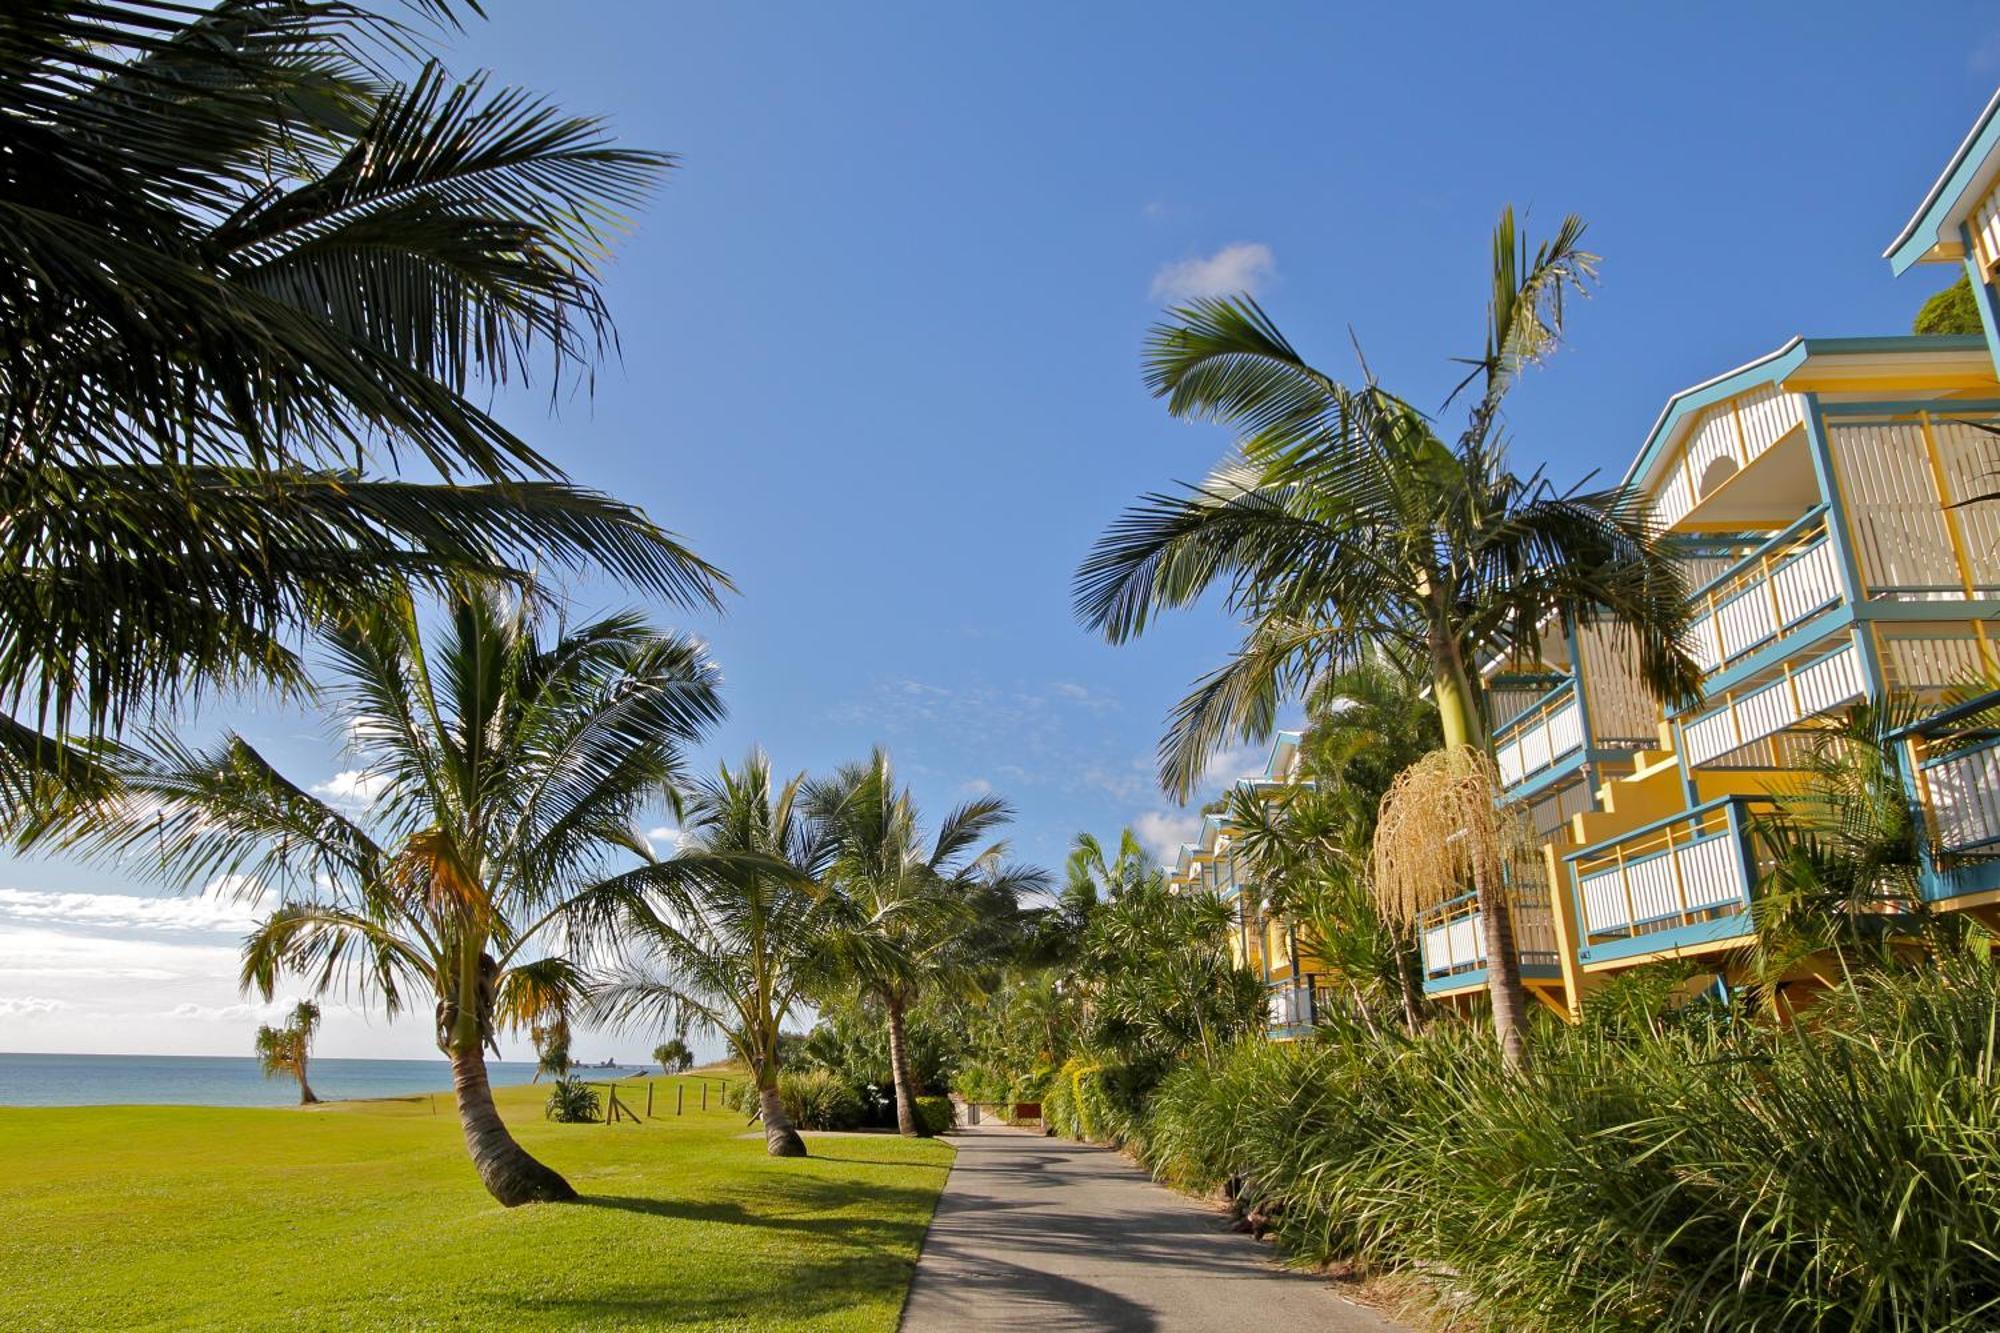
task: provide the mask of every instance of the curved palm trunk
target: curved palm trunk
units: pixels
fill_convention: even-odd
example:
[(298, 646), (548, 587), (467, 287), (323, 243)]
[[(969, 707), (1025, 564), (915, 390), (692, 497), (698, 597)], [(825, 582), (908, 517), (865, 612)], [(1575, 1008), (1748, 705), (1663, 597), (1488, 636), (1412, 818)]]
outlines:
[(809, 1155), (806, 1145), (792, 1123), (776, 1087), (758, 1087), (760, 1114), (764, 1123), (767, 1155), (774, 1157), (804, 1157)]
[(458, 1048), (451, 1053), (456, 1103), (469, 1152), (483, 1184), (497, 1201), (508, 1207), (534, 1202), (568, 1201), (577, 1198), (576, 1191), (565, 1179), (521, 1148), (505, 1127), (494, 1104), (481, 1050)]
[(1526, 1001), (1512, 921), (1511, 908), (1499, 878), (1482, 859), (1475, 884), (1481, 909), (1487, 959), (1487, 978), (1496, 1036), (1502, 1051), (1504, 1064), (1516, 1072), (1526, 1067)]
[(889, 1026), (891, 1071), (896, 1100), (899, 1134), (908, 1137), (919, 1137), (922, 1129), (914, 1107), (915, 1093), (909, 1067), (905, 1031), (905, 1018), (903, 1002), (891, 999), (887, 1004)]
[(300, 1105), (318, 1104), (320, 1100), (314, 1093), (309, 1084), (305, 1065), (302, 1061), (297, 1068), (296, 1074), (300, 1089)]

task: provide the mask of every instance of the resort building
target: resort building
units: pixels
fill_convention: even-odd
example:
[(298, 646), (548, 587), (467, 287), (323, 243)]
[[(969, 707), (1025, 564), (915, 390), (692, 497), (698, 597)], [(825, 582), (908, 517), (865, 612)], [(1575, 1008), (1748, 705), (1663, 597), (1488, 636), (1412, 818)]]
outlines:
[[(1532, 652), (1482, 671), (1503, 783), (1542, 841), (1541, 857), (1517, 867), (1510, 890), (1524, 983), (1538, 1000), (1571, 1017), (1598, 978), (1654, 959), (1691, 959), (1712, 982), (1733, 983), (1731, 957), (1754, 937), (1751, 913), (1765, 859), (1753, 822), (1775, 793), (1798, 789), (1800, 760), (1859, 704), (1918, 711), (1895, 737), (1910, 801), (1930, 841), (1921, 892), (1932, 905), (2000, 920), (2000, 862), (1976, 854), (2000, 846), (2000, 738), (1966, 730), (1966, 722), (2000, 701), (2000, 499), (2000, 434), (2000, 96), (1995, 97), (1886, 255), (1897, 274), (1921, 263), (1963, 264), (1982, 312), (1984, 335), (1793, 338), (1765, 355), (1670, 397), (1625, 476), (1651, 500), (1658, 521), (1684, 543), (1694, 614), (1690, 650), (1705, 674), (1699, 699), (1663, 708), (1640, 682), (1627, 639), (1614, 624), (1548, 622)], [(1312, 1025), (1320, 999), (1310, 952), (1241, 875), (1225, 816), (1208, 815), (1198, 841), (1183, 848), (1169, 882), (1215, 892), (1238, 906), (1240, 957), (1270, 985), (1273, 1035), (1291, 1035)], [(1484, 994), (1486, 961), (1479, 902), (1470, 894), (1435, 909), (1419, 926), (1425, 992), (1446, 1001)], [(1284, 735), (1252, 791), (1273, 791), (1296, 776), (1299, 736)]]
[[(1911, 801), (1937, 851), (1922, 875), (1922, 895), (1938, 908), (1991, 912), (2000, 894), (1995, 865), (1968, 854), (2000, 841), (2000, 749), (1954, 728), (1993, 703), (2000, 683), (2000, 503), (1972, 503), (2000, 489), (2000, 330), (1994, 284), (2000, 248), (2000, 98), (1995, 98), (1888, 254), (1897, 273), (1918, 262), (1964, 263), (1983, 314), (1984, 336), (1793, 339), (1766, 355), (1672, 396), (1625, 476), (1651, 500), (1658, 521), (1684, 542), (1694, 607), (1691, 652), (1705, 673), (1700, 699), (1664, 710), (1651, 701), (1615, 626), (1547, 626), (1534, 661), (1490, 663), (1486, 675), (1502, 777), (1546, 840), (1542, 867), (1518, 888), (1523, 971), (1547, 998), (1558, 993), (1573, 1013), (1596, 976), (1665, 957), (1708, 961), (1727, 984), (1730, 953), (1752, 939), (1751, 910), (1764, 859), (1751, 821), (1774, 793), (1798, 788), (1800, 758), (1861, 703), (1927, 710), (1897, 737)], [(1439, 997), (1469, 993), (1484, 983), (1476, 902), (1438, 912), (1422, 931), (1427, 989)]]
[[(1167, 876), (1170, 891), (1213, 893), (1232, 906), (1236, 926), (1231, 945), (1235, 961), (1257, 973), (1266, 984), (1270, 1035), (1283, 1040), (1307, 1032), (1318, 1022), (1318, 1008), (1327, 998), (1308, 939), (1303, 939), (1296, 925), (1274, 911), (1238, 850), (1239, 828), (1230, 821), (1226, 810), (1205, 814), (1196, 842), (1183, 844)], [(1271, 799), (1299, 780), (1300, 732), (1279, 732), (1262, 775), (1238, 780), (1231, 789), (1258, 799)]]

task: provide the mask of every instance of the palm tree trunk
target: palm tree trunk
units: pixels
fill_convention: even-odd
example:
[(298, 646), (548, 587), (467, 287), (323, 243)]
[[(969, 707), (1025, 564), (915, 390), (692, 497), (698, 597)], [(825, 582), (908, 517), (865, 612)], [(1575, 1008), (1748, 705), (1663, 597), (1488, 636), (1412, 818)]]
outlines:
[(302, 1061), (297, 1068), (296, 1072), (301, 1094), (301, 1105), (317, 1104), (320, 1100), (314, 1093), (309, 1084), (305, 1065)]
[(767, 1155), (774, 1157), (808, 1157), (807, 1147), (791, 1121), (776, 1087), (760, 1087), (758, 1091), (760, 1113), (764, 1123)]
[(891, 998), (886, 1005), (889, 1023), (891, 1072), (896, 1101), (899, 1133), (907, 1137), (919, 1137), (922, 1129), (915, 1110), (915, 1092), (908, 1062), (903, 1001)]
[(451, 1052), (455, 1097), (468, 1150), (483, 1184), (496, 1200), (509, 1208), (531, 1202), (569, 1201), (577, 1198), (576, 1191), (565, 1179), (521, 1148), (505, 1127), (494, 1104), (481, 1049), (458, 1047)]
[(1475, 886), (1482, 913), (1487, 959), (1487, 979), (1495, 1030), (1506, 1067), (1517, 1072), (1526, 1067), (1526, 1001), (1509, 904), (1500, 878), (1485, 857), (1476, 862)]

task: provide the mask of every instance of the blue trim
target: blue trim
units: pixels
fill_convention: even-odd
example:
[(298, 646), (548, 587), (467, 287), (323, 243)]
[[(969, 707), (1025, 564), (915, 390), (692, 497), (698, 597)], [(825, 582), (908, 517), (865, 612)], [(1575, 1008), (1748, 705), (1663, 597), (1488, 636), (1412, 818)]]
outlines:
[[(1483, 988), (1488, 984), (1488, 969), (1483, 966), (1475, 969), (1425, 978), (1422, 988), (1427, 995)], [(1561, 980), (1560, 963), (1534, 963), (1522, 962), (1521, 967), (1522, 980)]]
[(1900, 275), (1916, 263), (1938, 243), (1945, 216), (1953, 210), (1973, 186), (1986, 160), (2000, 140), (2000, 121), (1995, 114), (2000, 108), (2000, 92), (1989, 101), (1913, 215), (1884, 253), (1894, 275)]
[(1662, 444), (1686, 416), (1731, 397), (1750, 387), (1779, 380), (1803, 363), (1807, 355), (1806, 339), (1795, 337), (1780, 348), (1719, 377), (1684, 390), (1670, 398), (1648, 434), (1639, 454), (1627, 471), (1624, 481), (1628, 485), (1649, 470)]
[(2000, 309), (1996, 309), (1994, 292), (1991, 284), (1980, 270), (1969, 225), (1961, 222), (1960, 233), (1964, 249), (1963, 264), (1980, 318), (1989, 353), (1994, 358), (1996, 373), (2000, 373)]
[(1573, 676), (1554, 686), (1534, 702), (1494, 728), (1492, 734), (1493, 741), (1497, 746), (1508, 731), (1547, 705), (1564, 690), (1574, 690), (1577, 678)]
[[(1848, 630), (1857, 618), (1853, 605), (1840, 603), (1803, 622), (1714, 675), (1704, 684), (1702, 701), (1674, 710), (1672, 715), (1676, 720), (1694, 718), (1709, 712), (1709, 698), (1730, 690), (1761, 673), (1798, 655), (1802, 644), (1811, 649), (1821, 639)], [(1815, 653), (1812, 662), (1839, 649), (1835, 647), (1824, 653)], [(1846, 642), (1853, 642), (1850, 634)]]
[(1808, 510), (1799, 518), (1775, 535), (1762, 540), (1722, 573), (1690, 592), (1689, 601), (1704, 598), (1710, 591), (1740, 574), (1743, 569), (1777, 547), (1794, 538), (1815, 520), (1828, 514), (1829, 508), (1823, 501)]
[[(1845, 401), (1822, 403), (1822, 411), (1829, 417), (1901, 415), (1915, 415), (1924, 411), (1941, 418), (1960, 411), (1976, 413), (2000, 411), (2000, 399), (1952, 399)], [(1952, 335), (1967, 340), (1981, 335)], [(1939, 411), (1943, 407), (1949, 407), (1953, 413)]]
[(2000, 748), (2000, 735), (1983, 741), (1956, 749), (1944, 754), (1932, 756), (1923, 761), (1921, 768), (1927, 772), (1931, 769), (1956, 760), (1991, 749)]
[(1620, 843), (1660, 830), (1676, 823), (1693, 819), (1722, 806), (1733, 804), (1747, 804), (1752, 798), (1739, 795), (1728, 795), (1715, 798), (1696, 806), (1635, 827), (1592, 845), (1564, 855), (1563, 859), (1566, 863), (1597, 854)]
[(1948, 904), (1953, 898), (2000, 889), (2000, 858), (1988, 853), (1971, 862), (1944, 868), (1928, 866), (1920, 881), (1920, 891), (1926, 902)]
[(1741, 910), (1673, 929), (1609, 940), (1601, 944), (1579, 947), (1579, 961), (1585, 964), (1605, 962), (1674, 949), (1754, 936), (1754, 927), (1748, 910)]

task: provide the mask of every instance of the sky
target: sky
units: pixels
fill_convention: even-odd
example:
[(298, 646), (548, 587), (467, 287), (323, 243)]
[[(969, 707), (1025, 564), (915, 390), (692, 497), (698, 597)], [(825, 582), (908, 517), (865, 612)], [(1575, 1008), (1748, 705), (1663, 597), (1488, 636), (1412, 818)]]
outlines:
[[(1525, 211), (1534, 235), (1579, 212), (1604, 263), (1598, 294), (1571, 312), (1569, 345), (1511, 398), (1515, 462), (1564, 482), (1620, 476), (1668, 395), (1802, 335), (1903, 333), (1924, 297), (1956, 274), (1931, 268), (1894, 281), (1880, 257), (2000, 80), (2000, 19), (1988, 5), (1945, 0), (1922, 13), (1870, 3), (1745, 5), (1060, 4), (807, 6), (486, 0), (490, 16), (444, 42), (447, 64), (548, 93), (570, 110), (608, 116), (621, 142), (676, 152), (680, 165), (623, 241), (605, 279), (623, 350), (586, 395), (552, 403), (543, 384), (497, 395), (496, 410), (576, 479), (637, 503), (729, 572), (742, 590), (721, 618), (650, 609), (706, 637), (723, 668), (731, 716), (695, 759), (703, 767), (762, 744), (782, 771), (823, 770), (885, 744), (931, 814), (990, 791), (1016, 805), (1015, 853), (1055, 869), (1076, 831), (1132, 827), (1163, 857), (1196, 823), (1157, 791), (1152, 758), (1164, 715), (1190, 682), (1225, 656), (1236, 631), (1212, 606), (1181, 614), (1120, 648), (1091, 637), (1069, 612), (1071, 574), (1101, 528), (1142, 492), (1200, 478), (1228, 447), (1219, 428), (1173, 422), (1140, 382), (1139, 346), (1164, 305), (1193, 296), (1251, 291), (1311, 360), (1349, 378), (1357, 339), (1379, 378), (1419, 404), (1440, 403), (1481, 338), (1488, 236), (1503, 203)], [(139, 867), (0, 858), (0, 1050), (242, 1054), (267, 1010), (236, 993), (236, 945), (256, 909), (213, 896), (161, 897)], [(316, 717), (251, 698), (183, 720), (193, 735), (236, 726), (304, 784), (362, 805), (352, 764)], [(425, 1015), (394, 1024), (336, 1002), (318, 1044), (323, 1056), (433, 1056)], [(651, 1042), (591, 1032), (577, 1054), (639, 1056)], [(1262, 766), (1249, 745), (1217, 757), (1215, 784)], [(577, 588), (584, 611), (633, 604), (614, 587)]]

